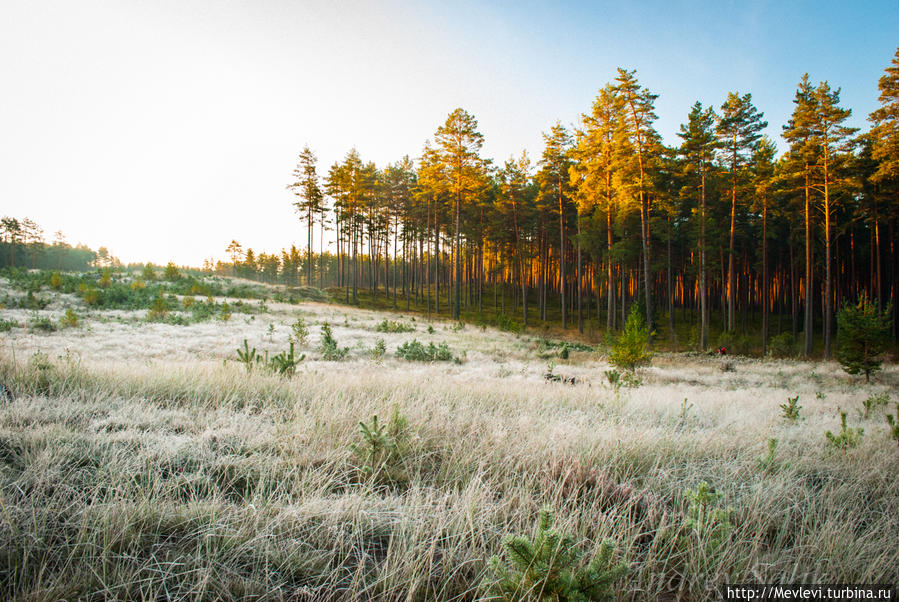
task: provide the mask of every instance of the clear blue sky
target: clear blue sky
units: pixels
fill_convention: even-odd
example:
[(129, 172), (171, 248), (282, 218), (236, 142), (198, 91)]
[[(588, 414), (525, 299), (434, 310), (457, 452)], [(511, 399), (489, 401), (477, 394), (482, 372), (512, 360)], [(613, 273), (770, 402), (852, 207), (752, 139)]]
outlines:
[(352, 146), (381, 166), (406, 154), (415, 157), (450, 111), (459, 105), (476, 116), (486, 140), (484, 155), (500, 161), (526, 148), (535, 160), (541, 152), (542, 135), (557, 119), (568, 125), (589, 109), (598, 89), (614, 78), (616, 66), (637, 69), (639, 80), (657, 94), (658, 128), (667, 144), (677, 144), (676, 131), (695, 100), (718, 107), (729, 91), (749, 92), (770, 124), (769, 133), (783, 148), (779, 130), (790, 114), (795, 87), (803, 72), (842, 88), (842, 104), (853, 109), (853, 125), (867, 128), (866, 115), (876, 107), (877, 83), (899, 44), (899, 2), (838, 2), (447, 2), (127, 1), (35, 2), (4, 0), (0, 10), (0, 214), (35, 218), (51, 234), (61, 228), (71, 241), (105, 246), (124, 260), (200, 264), (205, 256), (221, 258), (232, 237), (257, 250), (273, 251), (306, 240), (285, 189), (298, 154), (306, 142), (319, 155), (322, 174)]

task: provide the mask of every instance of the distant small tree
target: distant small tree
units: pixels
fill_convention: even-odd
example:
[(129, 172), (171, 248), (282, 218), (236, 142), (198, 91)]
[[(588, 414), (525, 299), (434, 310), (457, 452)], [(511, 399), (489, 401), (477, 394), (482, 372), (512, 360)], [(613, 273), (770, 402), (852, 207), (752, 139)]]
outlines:
[(153, 266), (151, 263), (147, 263), (144, 267), (142, 271), (142, 279), (146, 281), (152, 281), (156, 279), (156, 274)]
[(164, 279), (168, 281), (174, 281), (179, 280), (181, 276), (180, 272), (173, 262), (169, 262), (166, 267), (164, 271)]
[(619, 336), (614, 344), (609, 357), (610, 362), (617, 368), (633, 371), (637, 366), (647, 364), (651, 360), (652, 354), (649, 347), (648, 338), (648, 329), (644, 317), (638, 304), (634, 304), (631, 309), (626, 322), (624, 331)]
[(880, 369), (883, 354), (888, 345), (891, 322), (890, 316), (891, 310), (889, 304), (883, 312), (874, 304), (868, 302), (867, 297), (861, 296), (857, 305), (845, 304), (837, 315), (837, 359), (848, 374), (865, 373), (866, 382), (870, 382), (870, 374)]

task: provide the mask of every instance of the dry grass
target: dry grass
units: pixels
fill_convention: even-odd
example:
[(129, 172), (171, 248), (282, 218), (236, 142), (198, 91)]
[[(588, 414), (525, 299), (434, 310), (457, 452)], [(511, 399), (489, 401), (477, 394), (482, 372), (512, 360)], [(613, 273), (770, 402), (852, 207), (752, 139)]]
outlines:
[[(619, 598), (641, 600), (676, 594), (689, 599), (715, 599), (722, 582), (897, 582), (899, 561), (899, 453), (887, 435), (882, 414), (863, 421), (854, 411), (870, 393), (896, 387), (899, 375), (892, 365), (870, 388), (842, 374), (835, 364), (736, 360), (734, 372), (721, 372), (717, 358), (662, 355), (643, 374), (643, 387), (616, 392), (604, 384), (605, 361), (592, 354), (574, 352), (568, 362), (556, 360), (556, 373), (578, 377), (575, 387), (542, 380), (547, 360), (539, 357), (533, 340), (493, 331), (434, 322), (434, 335), (420, 320), (411, 334), (375, 333), (381, 319), (410, 320), (391, 314), (308, 303), (300, 308), (311, 330), (306, 359), (289, 381), (256, 369), (250, 375), (233, 359), (242, 340), (273, 353), (284, 350), (297, 307), (270, 304), (270, 313), (233, 316), (231, 320), (182, 326), (147, 324), (134, 315), (84, 311), (86, 326), (41, 336), (16, 329), (4, 334), (0, 377), (16, 398), (0, 402), (0, 597), (25, 600), (90, 599), (474, 599), (482, 596), (488, 556), (499, 552), (503, 534), (530, 531), (541, 505), (555, 509), (558, 525), (595, 551), (603, 538), (612, 538), (633, 572), (617, 586)], [(358, 423), (376, 414), (385, 421), (395, 405), (409, 420), (401, 481), (383, 482), (361, 478), (350, 445), (359, 442)], [(705, 480), (723, 494), (734, 523), (725, 546), (713, 546), (706, 534), (687, 530), (684, 491)], [(392, 356), (398, 344), (413, 339), (446, 343), (466, 360), (460, 365), (408, 363)], [(839, 452), (827, 446), (823, 431), (839, 428), (838, 407), (850, 411), (850, 424), (866, 428), (860, 447)], [(320, 322), (330, 321), (339, 344), (352, 349), (346, 361), (323, 362), (316, 351)], [(779, 405), (798, 393), (804, 419), (795, 425), (782, 420)], [(771, 437), (779, 439), (775, 467), (765, 470), (757, 463)], [(382, 337), (389, 355), (378, 365), (366, 353)], [(34, 352), (46, 353), (50, 366), (31, 360)], [(65, 311), (62, 301), (45, 315)]]

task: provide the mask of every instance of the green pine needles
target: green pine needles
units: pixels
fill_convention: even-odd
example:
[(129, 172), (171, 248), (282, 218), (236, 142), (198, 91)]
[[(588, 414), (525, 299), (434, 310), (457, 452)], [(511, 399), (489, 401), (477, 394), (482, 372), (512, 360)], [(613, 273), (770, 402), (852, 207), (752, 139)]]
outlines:
[(890, 434), (893, 440), (899, 445), (899, 402), (896, 405), (896, 414), (895, 418), (892, 414), (886, 414), (886, 420), (890, 429)]
[(875, 305), (862, 296), (855, 306), (847, 304), (837, 313), (837, 346), (836, 357), (846, 372), (853, 375), (863, 373), (868, 383), (872, 373), (881, 369), (882, 356), (890, 342), (891, 310), (889, 304), (883, 312)]
[(637, 366), (648, 364), (651, 360), (652, 356), (649, 346), (648, 330), (643, 316), (638, 304), (634, 304), (631, 309), (626, 322), (624, 330), (614, 343), (609, 356), (610, 363), (615, 367), (633, 372)]
[(572, 537), (558, 532), (552, 527), (554, 515), (547, 507), (540, 511), (536, 535), (533, 540), (523, 535), (508, 536), (502, 541), (508, 564), (504, 565), (499, 556), (492, 556), (488, 562), (495, 578), (486, 588), (495, 600), (515, 601), (534, 599), (540, 600), (577, 601), (597, 601), (614, 599), (612, 584), (621, 579), (629, 572), (629, 566), (623, 561), (613, 565), (614, 542), (607, 540), (603, 542), (597, 555), (587, 563), (583, 564), (583, 554)]
[(787, 420), (794, 422), (798, 421), (800, 416), (800, 411), (803, 407), (798, 404), (799, 395), (792, 397), (788, 397), (787, 403), (780, 405), (783, 417)]
[(338, 361), (343, 359), (348, 354), (349, 348), (340, 348), (333, 336), (330, 324), (328, 322), (324, 322), (321, 327), (321, 333), (320, 350), (322, 355), (322, 359), (329, 361)]
[(376, 414), (368, 423), (359, 421), (361, 441), (350, 446), (356, 460), (356, 467), (364, 481), (385, 484), (396, 484), (408, 481), (408, 474), (404, 468), (405, 460), (409, 448), (408, 435), (408, 420), (399, 410), (395, 404), (387, 425), (380, 423)]
[(454, 359), (451, 351), (445, 342), (435, 346), (432, 341), (427, 346), (414, 339), (401, 345), (396, 352), (396, 357), (410, 361), (422, 361), (426, 362), (445, 361), (453, 361)]
[(839, 434), (835, 435), (829, 430), (825, 433), (827, 440), (834, 448), (840, 449), (855, 448), (860, 442), (864, 433), (864, 428), (859, 428), (853, 429), (847, 427), (846, 412), (840, 411), (841, 423), (841, 430)]
[[(702, 481), (698, 485), (696, 490), (686, 489), (685, 496), (689, 504), (685, 526), (687, 530), (697, 536), (700, 540), (705, 542), (706, 552), (711, 555), (718, 551), (726, 540), (733, 528), (731, 520), (732, 509), (728, 507), (723, 508), (718, 505), (724, 495), (717, 492), (706, 482)], [(771, 445), (769, 441), (769, 451)]]

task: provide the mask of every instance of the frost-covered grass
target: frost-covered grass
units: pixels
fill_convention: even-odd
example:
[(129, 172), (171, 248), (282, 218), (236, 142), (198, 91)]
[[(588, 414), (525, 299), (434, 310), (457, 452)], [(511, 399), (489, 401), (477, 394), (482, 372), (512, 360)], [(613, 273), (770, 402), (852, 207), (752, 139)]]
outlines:
[[(267, 310), (183, 326), (145, 322), (145, 312), (93, 311), (63, 297), (36, 314), (58, 319), (70, 305), (81, 315), (83, 325), (42, 335), (17, 327), (1, 334), (0, 379), (14, 397), (0, 400), (0, 599), (471, 599), (483, 596), (489, 556), (500, 552), (504, 534), (529, 532), (542, 505), (554, 508), (558, 528), (579, 538), (590, 556), (609, 537), (633, 572), (616, 586), (620, 598), (637, 600), (681, 595), (691, 599), (718, 599), (717, 586), (725, 582), (897, 582), (899, 561), (899, 454), (880, 411), (864, 421), (856, 411), (869, 394), (896, 390), (899, 373), (892, 365), (870, 387), (842, 373), (835, 364), (729, 358), (734, 370), (724, 372), (717, 357), (658, 354), (639, 388), (613, 390), (602, 374), (609, 367), (600, 354), (572, 351), (568, 360), (554, 359), (556, 373), (577, 378), (574, 386), (544, 380), (548, 360), (537, 339), (501, 332), (324, 304), (284, 305), (269, 302)], [(385, 423), (395, 407), (408, 420), (399, 479), (387, 482), (362, 478), (351, 445), (360, 443), (358, 422), (377, 414)], [(259, 351), (283, 352), (299, 312), (309, 328), (306, 356), (290, 380), (257, 369), (248, 374), (234, 353), (244, 339)], [(688, 529), (686, 492), (703, 480), (725, 495), (720, 506), (733, 508), (724, 545), (716, 545), (711, 530)], [(407, 362), (394, 356), (397, 346), (411, 340), (447, 344), (462, 364)], [(857, 449), (833, 450), (823, 432), (839, 428), (838, 407), (849, 412), (850, 426), (864, 426), (865, 436)], [(324, 361), (317, 350), (322, 322), (350, 352), (343, 361)], [(784, 421), (779, 405), (798, 393), (801, 421)], [(384, 318), (414, 325), (413, 333), (376, 332)], [(779, 440), (772, 466), (758, 464), (770, 437)], [(368, 351), (382, 338), (389, 353), (377, 363)], [(34, 312), (2, 310), (0, 316), (22, 323)]]

